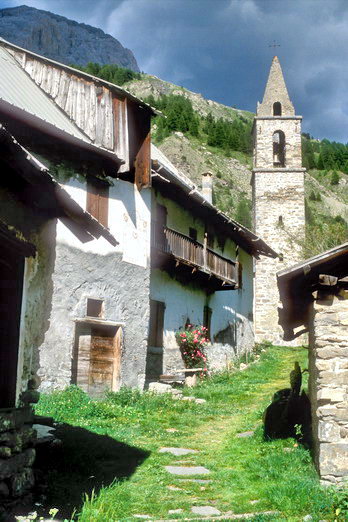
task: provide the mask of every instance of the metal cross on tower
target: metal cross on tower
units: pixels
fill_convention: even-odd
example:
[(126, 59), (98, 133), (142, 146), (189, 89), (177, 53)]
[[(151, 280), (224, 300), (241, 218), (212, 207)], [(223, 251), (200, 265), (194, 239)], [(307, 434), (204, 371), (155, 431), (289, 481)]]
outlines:
[(277, 44), (275, 40), (273, 40), (273, 43), (268, 46), (271, 47), (275, 49), (276, 47), (280, 47), (280, 44)]

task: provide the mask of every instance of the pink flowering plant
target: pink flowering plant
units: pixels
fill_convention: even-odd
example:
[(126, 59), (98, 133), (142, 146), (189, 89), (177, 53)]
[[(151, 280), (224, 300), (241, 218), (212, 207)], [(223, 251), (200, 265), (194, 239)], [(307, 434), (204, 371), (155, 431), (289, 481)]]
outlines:
[(203, 326), (186, 325), (185, 329), (180, 329), (176, 334), (176, 339), (179, 345), (183, 360), (186, 368), (198, 368), (202, 367), (205, 371), (207, 368), (207, 359), (205, 351), (205, 347), (209, 341), (207, 328)]

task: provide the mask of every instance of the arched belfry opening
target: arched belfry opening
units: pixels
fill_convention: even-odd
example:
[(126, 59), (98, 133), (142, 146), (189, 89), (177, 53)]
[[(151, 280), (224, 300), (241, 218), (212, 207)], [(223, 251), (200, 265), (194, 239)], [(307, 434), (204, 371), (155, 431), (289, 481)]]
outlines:
[(281, 116), (282, 114), (282, 106), (280, 102), (275, 102), (273, 105), (273, 116)]
[(285, 135), (283, 131), (279, 130), (278, 130), (274, 132), (273, 137), (273, 166), (276, 167), (285, 167)]

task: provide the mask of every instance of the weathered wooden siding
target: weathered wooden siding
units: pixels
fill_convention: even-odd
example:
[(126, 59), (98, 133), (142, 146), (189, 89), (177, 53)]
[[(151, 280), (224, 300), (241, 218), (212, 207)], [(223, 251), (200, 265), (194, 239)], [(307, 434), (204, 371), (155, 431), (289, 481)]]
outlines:
[(37, 59), (23, 52), (8, 49), (15, 58), (30, 76), (57, 104), (96, 145), (115, 151), (118, 156), (123, 159), (127, 156), (123, 140), (114, 139), (113, 94), (108, 88), (78, 77), (66, 70)]
[(57, 64), (40, 59), (28, 53), (10, 47), (6, 49), (42, 90), (48, 94), (86, 136), (96, 145), (115, 152), (123, 162), (119, 170), (121, 172), (134, 171), (136, 183), (139, 189), (150, 186), (151, 182), (150, 169), (150, 113), (139, 107), (136, 101), (128, 99), (126, 94), (116, 92), (97, 80), (93, 81), (79, 75)]

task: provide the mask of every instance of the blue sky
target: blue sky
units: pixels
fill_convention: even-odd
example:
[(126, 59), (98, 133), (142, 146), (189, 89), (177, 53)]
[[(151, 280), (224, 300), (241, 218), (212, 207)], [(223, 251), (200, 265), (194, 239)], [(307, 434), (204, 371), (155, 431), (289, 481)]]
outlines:
[(56, 13), (100, 28), (117, 38), (123, 45), (133, 51), (141, 70), (186, 87), (208, 98), (246, 110), (255, 111), (257, 101), (261, 100), (274, 50), (269, 45), (275, 40), (280, 46), (275, 49), (282, 65), (290, 96), (295, 106), (297, 114), (303, 114), (303, 129), (316, 137), (348, 142), (348, 0), (21, 0), (0, 0), (0, 7), (12, 7), (24, 4)]

